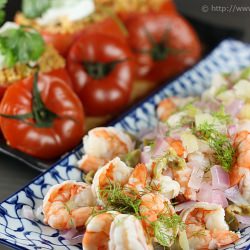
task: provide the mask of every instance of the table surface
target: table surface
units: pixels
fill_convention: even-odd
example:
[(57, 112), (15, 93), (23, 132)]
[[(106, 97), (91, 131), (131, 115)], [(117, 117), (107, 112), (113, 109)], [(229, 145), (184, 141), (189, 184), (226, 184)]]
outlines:
[[(221, 25), (233, 28), (241, 28), (244, 32), (244, 36), (243, 40), (250, 43), (250, 29), (247, 28), (250, 22), (250, 13), (229, 13), (207, 13), (202, 12), (201, 6), (201, 1), (197, 1), (195, 4), (194, 1), (190, 1), (176, 0), (177, 6), (181, 12), (188, 15), (214, 24)], [(40, 174), (39, 172), (30, 168), (24, 164), (16, 160), (2, 154), (0, 154), (0, 201), (3, 200), (18, 190), (23, 186), (31, 181), (35, 177)], [(17, 0), (9, 0), (9, 8), (17, 5)], [(0, 245), (0, 249), (10, 249), (3, 246)], [(240, 4), (241, 1), (237, 1), (237, 5)], [(203, 1), (202, 4), (203, 4), (207, 1)]]

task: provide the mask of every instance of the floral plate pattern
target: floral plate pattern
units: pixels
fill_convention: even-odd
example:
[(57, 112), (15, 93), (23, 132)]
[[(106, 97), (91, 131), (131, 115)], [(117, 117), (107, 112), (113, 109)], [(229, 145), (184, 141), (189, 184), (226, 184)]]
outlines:
[[(23, 206), (29, 206), (34, 210), (38, 208), (42, 203), (43, 198), (50, 187), (55, 184), (71, 179), (78, 181), (82, 180), (84, 176), (76, 166), (77, 161), (81, 158), (82, 152), (82, 147), (78, 147), (44, 173), (39, 176), (29, 184), (0, 204), (0, 243), (7, 245), (14, 249), (75, 249), (82, 249), (81, 245), (71, 246), (64, 238), (60, 236), (58, 231), (53, 229), (39, 221), (34, 221), (24, 218), (22, 211)], [(142, 129), (154, 126), (156, 124), (155, 113), (155, 107), (164, 97), (175, 95), (183, 96), (192, 95), (196, 95), (200, 93), (209, 86), (212, 74), (219, 72), (226, 72), (235, 71), (250, 65), (250, 45), (234, 40), (225, 40), (209, 55), (193, 68), (163, 88), (158, 92), (136, 107), (118, 120), (111, 124), (132, 133), (136, 134)], [(241, 239), (233, 245), (228, 246), (224, 249), (230, 250), (237, 249), (250, 249), (250, 226), (241, 230)]]

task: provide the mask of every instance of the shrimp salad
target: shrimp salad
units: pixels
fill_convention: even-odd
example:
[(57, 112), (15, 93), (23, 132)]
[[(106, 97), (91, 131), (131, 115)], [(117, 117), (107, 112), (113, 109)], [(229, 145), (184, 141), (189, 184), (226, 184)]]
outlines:
[(102, 127), (91, 130), (84, 138), (84, 148), (85, 154), (78, 165), (86, 174), (85, 183), (77, 182), (70, 180), (51, 187), (44, 200), (43, 205), (44, 222), (68, 236), (79, 237), (84, 250), (128, 250), (173, 249), (195, 250), (202, 249), (219, 249), (237, 241), (240, 237), (240, 229), (250, 224), (250, 67), (240, 72), (229, 74), (220, 74), (213, 77), (211, 87), (198, 97), (171, 97), (161, 101), (156, 109), (158, 124), (154, 129), (141, 131), (137, 137), (112, 127)]

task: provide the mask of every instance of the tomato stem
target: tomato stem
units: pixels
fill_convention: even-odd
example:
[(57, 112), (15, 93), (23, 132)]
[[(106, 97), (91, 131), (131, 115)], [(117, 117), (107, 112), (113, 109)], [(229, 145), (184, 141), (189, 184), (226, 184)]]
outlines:
[(32, 126), (33, 124), (30, 122), (26, 121), (27, 119), (31, 119), (33, 118), (33, 114), (31, 113), (25, 113), (27, 114), (12, 115), (4, 114), (0, 114), (1, 117), (9, 119), (18, 120), (23, 122), (27, 124)]
[(150, 32), (146, 29), (144, 29), (146, 36), (152, 47), (150, 50), (142, 51), (144, 53), (148, 53), (154, 61), (161, 61), (165, 60), (168, 56), (172, 54), (177, 54), (174, 52), (178, 52), (178, 50), (176, 50), (167, 46), (168, 34), (168, 30), (166, 29), (159, 42), (155, 40), (155, 39)]
[(111, 72), (116, 66), (116, 65), (121, 63), (127, 60), (128, 59), (123, 59), (125, 60), (117, 60), (110, 62), (105, 63), (99, 62), (95, 62), (85, 61), (84, 60), (83, 65), (89, 76), (90, 75), (93, 79), (98, 80), (104, 78), (111, 73)]
[(57, 115), (53, 112), (48, 109), (42, 100), (38, 87), (38, 71), (36, 71), (34, 77), (33, 87), (32, 94), (32, 110), (33, 118), (37, 127), (43, 127), (47, 128), (52, 126), (54, 119), (57, 118)]
[[(11, 119), (18, 120), (33, 126), (41, 128), (47, 128), (52, 127), (54, 119), (59, 117), (55, 114), (55, 113), (49, 110), (43, 102), (38, 88), (38, 70), (36, 70), (34, 77), (32, 93), (32, 113), (20, 114), (16, 115), (0, 114), (1, 117)], [(27, 122), (27, 119), (33, 119), (35, 123)]]

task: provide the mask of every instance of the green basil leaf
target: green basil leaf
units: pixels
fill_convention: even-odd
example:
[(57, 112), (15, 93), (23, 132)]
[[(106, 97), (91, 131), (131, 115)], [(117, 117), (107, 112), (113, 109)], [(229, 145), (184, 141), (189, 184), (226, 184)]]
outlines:
[(31, 18), (31, 19), (39, 17), (47, 10), (50, 8), (51, 2), (53, 0), (40, 0), (42, 1), (34, 0), (23, 0), (22, 3), (22, 11), (27, 18)]
[(3, 65), (7, 68), (13, 67), (15, 64), (15, 57), (12, 51), (6, 48), (5, 41), (6, 40), (1, 38), (0, 41), (0, 54), (3, 59)]
[(0, 0), (0, 24), (3, 23), (3, 22), (5, 18), (5, 11), (3, 9), (7, 3), (7, 0)]
[[(30, 30), (26, 30), (22, 27), (21, 27), (17, 29), (11, 29), (2, 34), (2, 37), (0, 37), (0, 40), (6, 49), (6, 50), (11, 51), (14, 56), (15, 60), (15, 64), (17, 62), (26, 63), (30, 61), (37, 61), (41, 56), (45, 49), (45, 44), (43, 39), (39, 33), (33, 30), (29, 31)], [(7, 52), (4, 54), (8, 54)], [(12, 63), (13, 59), (11, 59)]]

